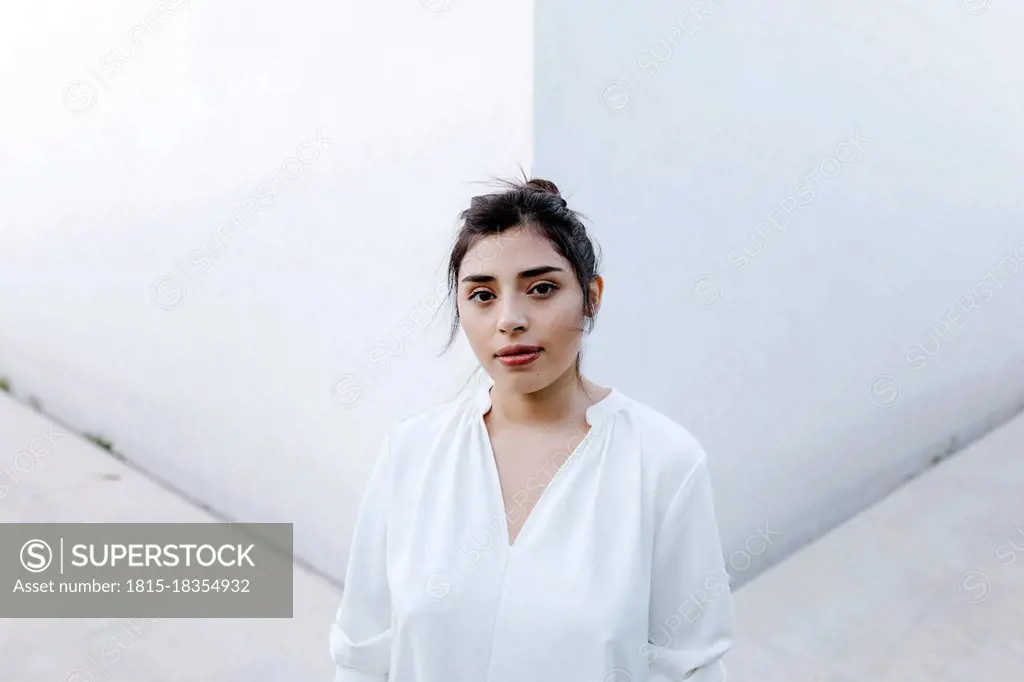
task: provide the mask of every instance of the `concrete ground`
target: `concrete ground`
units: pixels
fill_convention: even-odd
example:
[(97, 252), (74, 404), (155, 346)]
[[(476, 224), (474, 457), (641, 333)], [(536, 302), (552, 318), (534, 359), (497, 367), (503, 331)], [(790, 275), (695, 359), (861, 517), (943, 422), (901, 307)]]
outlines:
[[(737, 643), (727, 658), (730, 682), (953, 682), (1024, 679), (1024, 415), (946, 461), (736, 592)], [(293, 619), (160, 619), (130, 622), (125, 619), (0, 619), (0, 682), (25, 682), (305, 682), (333, 680), (326, 636), (341, 594), (326, 581), (296, 565)], [(0, 491), (0, 522), (207, 522), (220, 520), (91, 443), (73, 435), (55, 437), (46, 456), (14, 459), (38, 434), (65, 432), (60, 425), (0, 392), (0, 470), (7, 469)], [(99, 652), (115, 640), (128, 649), (112, 664)]]
[(767, 682), (955, 682), (1024, 679), (1024, 415), (1020, 415), (757, 578), (737, 592), (738, 642), (730, 658), (733, 680)]
[[(294, 617), (290, 619), (162, 619), (131, 621), (127, 619), (0, 619), (0, 682), (301, 682), (333, 679), (333, 669), (328, 650), (328, 629), (341, 596), (328, 582), (296, 566), (293, 583)], [(0, 469), (6, 468), (18, 480), (15, 484), (8, 473), (0, 482), (9, 488), (0, 503), (0, 521), (7, 523), (26, 522), (168, 522), (203, 523), (221, 521), (90, 442), (74, 436), (59, 436), (67, 431), (51, 419), (0, 393)], [(52, 449), (44, 457), (13, 460), (37, 435), (54, 433)], [(115, 663), (106, 663), (114, 657), (100, 654), (115, 643), (127, 648)], [(34, 450), (44, 451), (40, 440)]]

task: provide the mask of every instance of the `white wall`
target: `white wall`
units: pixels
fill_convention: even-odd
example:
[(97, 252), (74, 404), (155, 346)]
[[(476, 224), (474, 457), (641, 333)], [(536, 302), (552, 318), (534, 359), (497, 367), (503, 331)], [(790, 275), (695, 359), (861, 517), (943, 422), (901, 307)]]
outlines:
[[(11, 6), (0, 26), (5, 107), (0, 108), (0, 194), (5, 211), (0, 236), (0, 374), (10, 375), (18, 395), (38, 394), (48, 411), (78, 428), (103, 433), (127, 457), (217, 509), (246, 520), (295, 521), (296, 551), (338, 579), (343, 573), (352, 520), (379, 442), (393, 418), (451, 398), (476, 366), (464, 344), (436, 361), (448, 327), (443, 311), (426, 327), (457, 215), (489, 174), (507, 176), (532, 165), (532, 4), (525, 2), (479, 3), (432, 0), (379, 3), (288, 2), (116, 1), (96, 5), (67, 2)], [(227, 243), (217, 233), (234, 215), (244, 227), (225, 228)], [(334, 382), (349, 373), (361, 389)]]
[[(539, 2), (515, 2), (289, 3), (167, 4), (157, 33), (138, 27), (155, 5), (121, 0), (97, 6), (17, 6), (0, 26), (5, 107), (0, 108), (0, 185), (5, 213), (0, 240), (0, 371), (66, 422), (108, 436), (126, 456), (214, 507), (246, 520), (292, 520), (299, 554), (340, 578), (355, 509), (380, 438), (393, 418), (444, 401), (459, 389), (475, 364), (464, 344), (436, 360), (446, 329), (445, 310), (427, 327), (456, 215), (489, 174), (514, 175), (518, 163), (556, 181), (587, 216), (605, 251), (607, 297), (584, 363), (589, 376), (660, 408), (689, 427), (711, 453), (724, 540), (730, 553), (747, 543), (759, 556), (730, 557), (739, 583), (884, 494), (947, 448), (967, 441), (1019, 407), (1022, 396), (1024, 287), (1020, 174), (1024, 121), (1016, 41), (1023, 11), (1005, 2), (958, 2), (725, 4)], [(858, 130), (869, 142), (819, 186), (808, 175)], [(765, 223), (792, 194), (805, 202), (784, 228)], [(217, 231), (234, 214), (247, 221), (221, 249)], [(317, 156), (302, 144), (320, 133), (330, 139)], [(969, 293), (978, 308), (949, 313)], [(288, 159), (299, 153), (312, 160), (302, 170)], [(249, 200), (266, 209), (248, 216)]]
[[(689, 427), (710, 452), (724, 542), (739, 584), (883, 495), (947, 450), (956, 448), (1020, 408), (1024, 394), (1024, 199), (1020, 190), (1024, 155), (1024, 94), (1019, 39), (1024, 7), (996, 0), (750, 3), (718, 0), (596, 4), (579, 0), (541, 0), (537, 7), (536, 172), (557, 180), (572, 204), (587, 212), (606, 252), (607, 294), (587, 357), (590, 374), (656, 406)], [(859, 133), (871, 142), (842, 144)]]

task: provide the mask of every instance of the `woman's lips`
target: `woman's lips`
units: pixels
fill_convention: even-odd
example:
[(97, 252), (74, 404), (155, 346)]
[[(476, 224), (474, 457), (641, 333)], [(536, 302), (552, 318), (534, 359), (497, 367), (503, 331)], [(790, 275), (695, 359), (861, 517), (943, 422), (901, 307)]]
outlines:
[(540, 350), (531, 352), (518, 354), (497, 356), (497, 359), (504, 365), (512, 367), (517, 367), (527, 365), (538, 359), (541, 351)]

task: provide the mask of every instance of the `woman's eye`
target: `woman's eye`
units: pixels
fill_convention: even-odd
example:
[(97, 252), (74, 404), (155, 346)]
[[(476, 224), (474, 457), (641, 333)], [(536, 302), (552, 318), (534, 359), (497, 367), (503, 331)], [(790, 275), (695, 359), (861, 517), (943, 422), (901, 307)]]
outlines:
[[(555, 292), (558, 287), (550, 283), (539, 283), (533, 290), (537, 292), (543, 296), (548, 295)], [(542, 289), (547, 289), (547, 292), (538, 291)]]
[[(544, 297), (549, 296), (560, 288), (553, 284), (544, 282), (536, 285), (530, 291)], [(478, 290), (468, 295), (467, 300), (476, 300), (483, 303), (488, 302), (494, 298), (496, 298), (492, 292), (485, 290)], [(482, 296), (491, 298), (480, 298)]]

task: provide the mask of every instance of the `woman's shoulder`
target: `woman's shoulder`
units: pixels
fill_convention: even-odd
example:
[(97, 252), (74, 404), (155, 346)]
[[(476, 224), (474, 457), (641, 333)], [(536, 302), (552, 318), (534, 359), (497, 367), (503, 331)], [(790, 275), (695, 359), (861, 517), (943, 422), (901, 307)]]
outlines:
[(395, 417), (387, 433), (393, 453), (414, 445), (420, 450), (424, 443), (437, 442), (437, 435), (459, 428), (465, 423), (465, 419), (471, 406), (464, 394), (448, 401)]
[(629, 418), (629, 422), (635, 431), (635, 440), (639, 446), (645, 467), (656, 477), (680, 484), (688, 478), (696, 468), (706, 460), (706, 453), (699, 439), (686, 427), (680, 422), (648, 404), (634, 398), (626, 397), (623, 402), (623, 408)]

